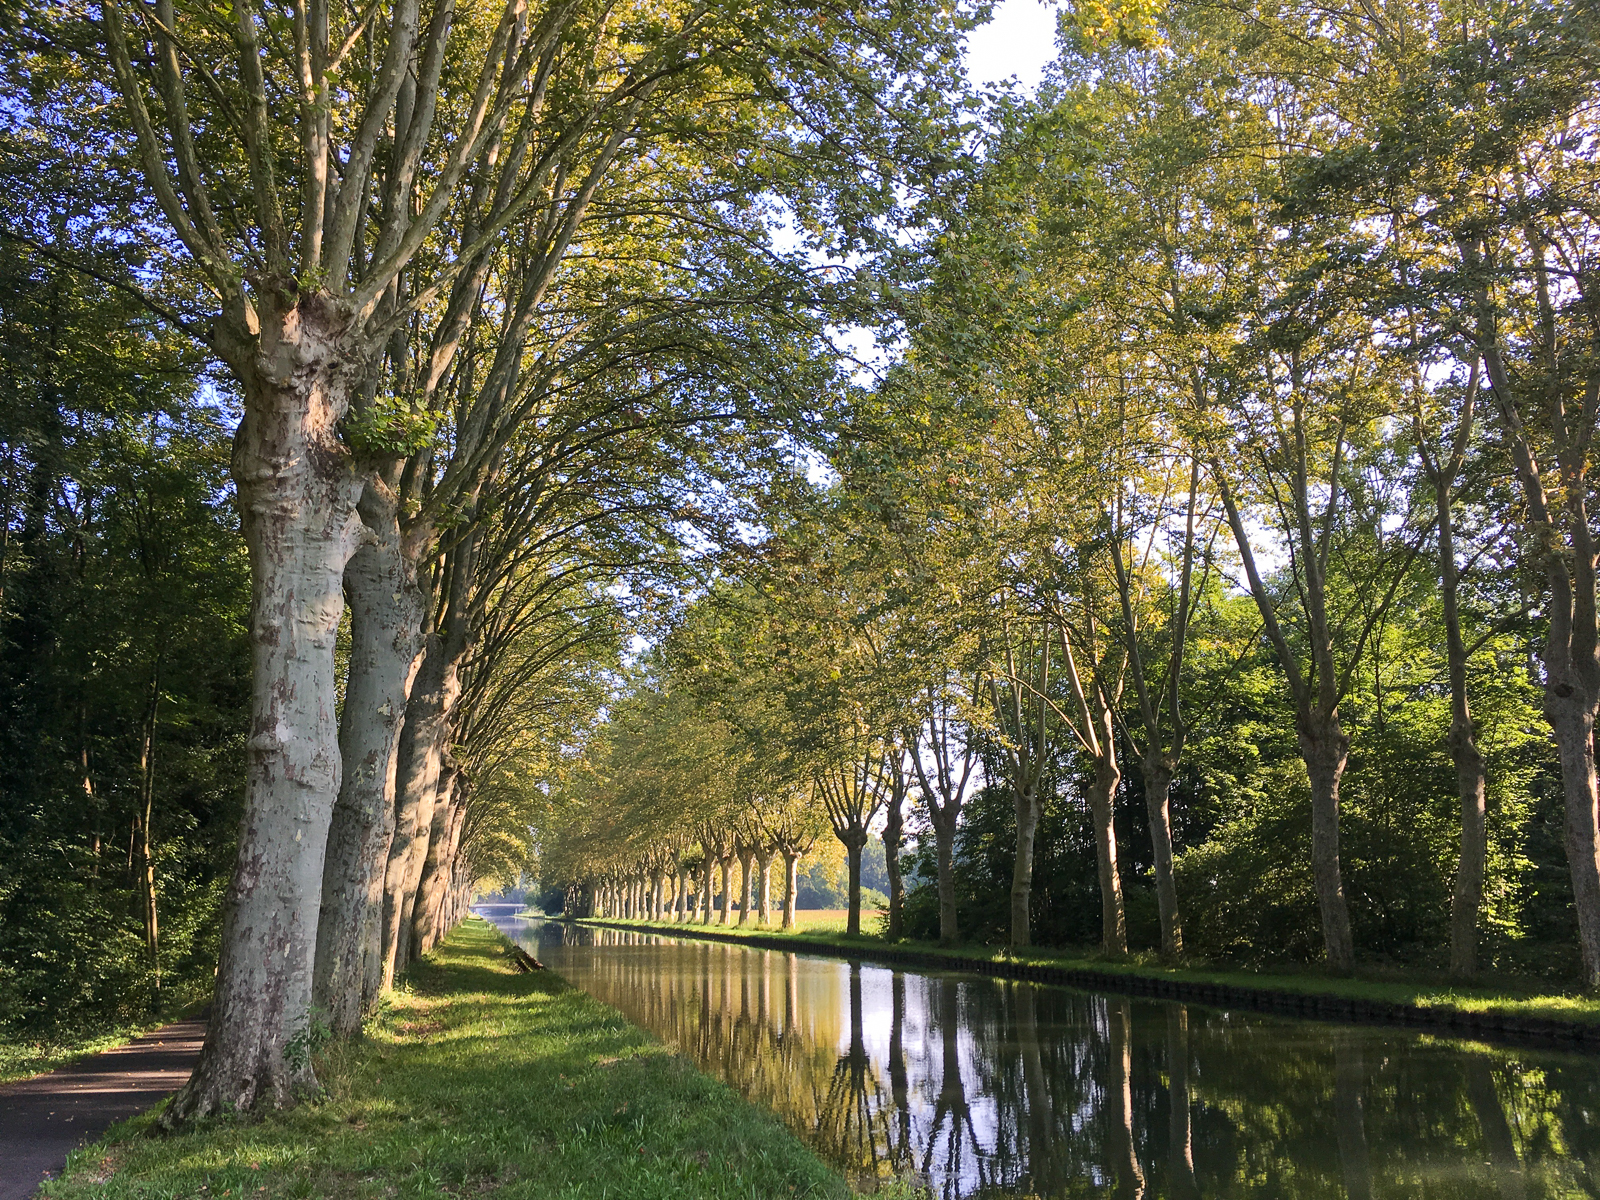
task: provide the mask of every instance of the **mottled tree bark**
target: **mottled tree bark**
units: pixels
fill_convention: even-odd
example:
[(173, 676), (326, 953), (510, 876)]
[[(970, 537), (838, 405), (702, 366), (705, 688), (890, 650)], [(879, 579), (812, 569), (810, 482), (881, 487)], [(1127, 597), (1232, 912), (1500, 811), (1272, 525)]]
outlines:
[[(1122, 506), (1118, 502), (1115, 535), (1111, 540), (1112, 557), (1123, 620), (1123, 642), (1142, 729), (1143, 746), (1134, 745), (1141, 764), (1159, 914), (1162, 958), (1170, 962), (1181, 958), (1183, 950), (1182, 926), (1173, 869), (1174, 844), (1170, 806), (1171, 785), (1187, 738), (1187, 727), (1182, 713), (1181, 686), (1191, 612), (1201, 461), (1191, 456), (1183, 544), (1179, 566), (1179, 583), (1175, 607), (1167, 629), (1166, 661), (1159, 678), (1152, 681), (1147, 669), (1148, 640), (1142, 636), (1134, 599), (1141, 585), (1123, 557)], [(1127, 726), (1130, 741), (1138, 743), (1134, 728)]]
[(442, 772), (431, 825), (429, 843), (412, 908), (410, 942), (413, 959), (430, 950), (435, 940), (439, 906), (449, 874), (454, 852), (452, 836), (460, 806), (456, 794), (460, 778), (458, 771), (452, 765)]
[(384, 986), (381, 941), (384, 866), (393, 832), (397, 747), (421, 640), (422, 596), (402, 549), (398, 520), (390, 497), (369, 481), (359, 506), (369, 541), (354, 554), (345, 570), (344, 589), (351, 616), (351, 648), (339, 735), (343, 779), (334, 806), (323, 873), (313, 993), (315, 1006), (326, 1013), (334, 1034), (354, 1035)]
[(715, 850), (711, 843), (706, 842), (703, 849), (702, 874), (704, 899), (701, 911), (701, 919), (703, 924), (709, 925), (712, 920), (714, 906), (712, 893), (713, 889), (713, 873), (717, 859)]
[(1031, 944), (1031, 892), (1035, 839), (1042, 806), (1040, 783), (1047, 749), (1048, 693), (1051, 652), (1048, 626), (1043, 626), (1034, 647), (1036, 659), (1031, 682), (1019, 676), (1016, 654), (1008, 633), (1005, 649), (1006, 689), (1002, 695), (999, 680), (991, 675), (989, 687), (997, 722), (1008, 738), (1004, 745), (1016, 821), (1012, 880), (1010, 892), (1010, 946), (1020, 949)]
[(331, 813), (341, 775), (336, 733), (334, 640), (343, 609), (342, 575), (358, 543), (358, 480), (334, 426), (345, 412), (352, 363), (340, 340), (346, 318), (330, 304), (312, 295), (285, 311), (261, 310), (259, 340), (244, 354), (245, 414), (236, 435), (233, 464), (243, 533), (252, 564), (252, 674), (245, 805), (235, 871), (228, 890), (215, 995), (205, 1044), (193, 1074), (162, 1115), (169, 1126), (223, 1111), (287, 1104), (297, 1090), (317, 1086), (309, 1060), (289, 1050), (308, 1022), (324, 854)]
[(1421, 465), (1434, 489), (1440, 595), (1446, 638), (1447, 665), (1451, 687), (1452, 717), (1447, 742), (1456, 769), (1460, 819), (1460, 850), (1451, 907), (1451, 974), (1465, 979), (1477, 970), (1478, 925), (1487, 859), (1485, 763), (1477, 745), (1467, 689), (1467, 653), (1459, 612), (1460, 569), (1456, 560), (1454, 506), (1455, 492), (1471, 437), (1481, 372), (1481, 363), (1475, 357), (1450, 444), (1442, 454), (1431, 449), (1423, 402), (1424, 389), (1417, 386), (1413, 422)]
[(409, 962), (408, 940), (411, 910), (427, 852), (445, 753), (448, 747), (450, 715), (460, 691), (455, 659), (442, 636), (430, 635), (408, 703), (400, 740), (394, 830), (386, 866), (381, 950), (384, 991), (392, 986), (396, 972)]
[[(1346, 972), (1354, 967), (1354, 950), (1339, 858), (1339, 782), (1347, 759), (1349, 742), (1340, 722), (1339, 703), (1348, 675), (1339, 672), (1327, 609), (1322, 552), (1327, 549), (1310, 520), (1307, 475), (1303, 446), (1294, 481), (1304, 600), (1311, 669), (1304, 671), (1276, 616), (1276, 599), (1259, 574), (1244, 519), (1218, 462), (1211, 468), (1263, 623), (1284, 672), (1296, 707), (1296, 732), (1310, 784), (1312, 816), (1312, 876), (1319, 907), (1326, 959), (1334, 971)], [(1357, 660), (1376, 613), (1367, 613), (1367, 627), (1344, 648), (1349, 661)], [(1329, 505), (1330, 515), (1338, 495), (1337, 481)], [(1392, 597), (1392, 591), (1376, 609), (1381, 613)], [(1302, 414), (1295, 408), (1295, 427), (1299, 430)]]
[(934, 821), (936, 860), (936, 883), (940, 923), (939, 942), (944, 945), (955, 945), (960, 939), (956, 888), (954, 876), (954, 830), (944, 821)]
[[(1488, 289), (1490, 275), (1503, 267), (1492, 260), (1495, 252), (1476, 236), (1461, 236), (1458, 245), (1470, 281), (1475, 314), (1475, 339), (1524, 501), (1522, 518), (1528, 544), (1545, 571), (1547, 588), (1547, 632), (1541, 652), (1544, 675), (1544, 712), (1557, 744), (1565, 805), (1564, 830), (1586, 989), (1600, 991), (1600, 816), (1593, 737), (1600, 706), (1600, 611), (1597, 607), (1596, 549), (1587, 503), (1591, 489), (1591, 445), (1600, 408), (1600, 371), (1593, 365), (1592, 342), (1582, 371), (1563, 361), (1556, 304), (1540, 234), (1530, 223), (1527, 262), (1510, 268), (1519, 289), (1531, 279), (1540, 317), (1531, 348), (1539, 360), (1535, 370), (1514, 380), (1500, 326), (1503, 313)], [(1548, 461), (1542, 469), (1530, 423), (1550, 440)], [(1553, 467), (1555, 504), (1548, 493), (1543, 472)]]
[[(936, 878), (939, 918), (939, 943), (953, 945), (960, 939), (954, 872), (954, 840), (967, 788), (978, 760), (969, 739), (959, 731), (960, 721), (947, 690), (936, 686), (928, 691), (929, 708), (910, 741), (910, 763), (923, 792), (935, 841)], [(981, 694), (981, 685), (975, 680), (972, 697), (974, 705)], [(924, 761), (924, 753), (931, 760), (932, 772)]]

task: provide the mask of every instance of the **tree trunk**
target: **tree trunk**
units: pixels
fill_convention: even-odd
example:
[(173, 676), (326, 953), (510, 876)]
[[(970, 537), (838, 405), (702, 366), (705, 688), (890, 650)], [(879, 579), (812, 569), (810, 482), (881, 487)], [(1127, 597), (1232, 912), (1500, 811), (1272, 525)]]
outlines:
[(703, 924), (708, 925), (712, 922), (713, 908), (713, 899), (712, 895), (713, 881), (713, 872), (716, 861), (715, 853), (711, 850), (707, 850), (704, 855), (703, 862), (703, 883), (704, 901), (701, 916)]
[(847, 902), (847, 935), (856, 936), (860, 935), (861, 899), (861, 856), (863, 848), (862, 841), (854, 839), (846, 843), (848, 879)]
[(1449, 745), (1456, 768), (1461, 820), (1460, 853), (1451, 907), (1451, 974), (1460, 978), (1472, 977), (1477, 971), (1478, 923), (1482, 900), (1487, 857), (1486, 814), (1486, 776), (1483, 758), (1476, 745), (1470, 714), (1465, 711), (1465, 694), (1463, 690), (1449, 733)]
[(1348, 738), (1344, 735), (1336, 711), (1325, 719), (1316, 714), (1302, 714), (1298, 729), (1300, 746), (1310, 782), (1312, 813), (1312, 861), (1314, 886), (1318, 899), (1327, 963), (1334, 971), (1347, 972), (1354, 967), (1353, 945), (1339, 859), (1339, 784), (1348, 756)]
[(730, 925), (732, 901), (731, 877), (733, 857), (729, 855), (719, 859), (719, 869), (721, 893), (721, 898), (719, 922), (722, 926)]
[(456, 880), (461, 839), (467, 817), (467, 797), (461, 792), (462, 782), (458, 775), (456, 780), (455, 797), (451, 807), (452, 817), (448, 840), (448, 851), (445, 857), (446, 867), (432, 914), (427, 948), (432, 949), (455, 925), (458, 919), (449, 912), (449, 899)]
[(1571, 872), (1585, 987), (1590, 990), (1600, 989), (1600, 856), (1600, 837), (1596, 837), (1597, 785), (1593, 744), (1594, 708), (1577, 693), (1565, 698), (1549, 689), (1546, 698), (1546, 714), (1555, 735), (1561, 767), (1565, 806), (1564, 839)]
[(343, 777), (334, 807), (323, 874), (313, 990), (314, 1004), (327, 1014), (332, 1032), (343, 1037), (359, 1032), (363, 1017), (374, 1009), (383, 986), (382, 926), (385, 865), (394, 830), (397, 747), (421, 640), (422, 604), (420, 592), (401, 552), (399, 526), (392, 508), (369, 503), (363, 494), (363, 519), (376, 541), (359, 549), (345, 569), (344, 588), (351, 615), (351, 643), (345, 697), (338, 734)]
[(453, 815), (452, 811), (455, 771), (448, 766), (441, 770), (438, 788), (430, 817), (428, 838), (412, 901), (409, 907), (407, 929), (403, 936), (407, 962), (421, 957), (429, 948), (428, 939), (432, 926), (429, 916), (430, 893), (441, 884), (448, 866), (448, 835)]
[(442, 636), (430, 635), (407, 706), (399, 744), (394, 831), (386, 864), (381, 953), (383, 991), (392, 986), (396, 972), (410, 960), (408, 939), (411, 910), (427, 852), (445, 753), (448, 747), (450, 714), (460, 690), (455, 656), (450, 653)]
[(1120, 958), (1127, 955), (1126, 923), (1118, 863), (1113, 801), (1122, 776), (1116, 760), (1114, 731), (1110, 729), (1110, 716), (1108, 712), (1105, 717), (1105, 728), (1099, 731), (1101, 752), (1095, 759), (1095, 778), (1089, 789), (1090, 810), (1094, 827), (1098, 878), (1102, 908), (1102, 950), (1109, 957)]
[(753, 869), (755, 854), (752, 849), (740, 855), (742, 899), (738, 925), (746, 925), (750, 917), (754, 899), (754, 880)]
[(153, 669), (148, 702), (142, 728), (140, 764), (140, 788), (136, 818), (137, 826), (139, 890), (147, 954), (153, 975), (155, 989), (160, 990), (161, 983), (157, 897), (152, 842), (152, 831), (154, 779), (154, 742), (159, 702), (159, 671)]
[(1460, 852), (1451, 908), (1451, 973), (1458, 978), (1472, 977), (1477, 969), (1478, 927), (1487, 857), (1485, 764), (1476, 743), (1467, 690), (1467, 651), (1462, 633), (1459, 610), (1459, 574), (1454, 545), (1453, 484), (1467, 432), (1471, 426), (1471, 392), (1476, 388), (1476, 364), (1457, 442), (1457, 457), (1430, 470), (1435, 489), (1441, 601), (1446, 635), (1447, 663), (1451, 687), (1452, 719), (1447, 742), (1456, 769), (1460, 815)]
[(1162, 958), (1169, 962), (1178, 960), (1183, 954), (1182, 929), (1173, 868), (1174, 853), (1169, 799), (1173, 770), (1166, 758), (1157, 751), (1146, 755), (1142, 763), (1142, 771), (1153, 852), (1153, 861), (1159, 914)]
[(771, 868), (776, 853), (772, 848), (765, 848), (757, 855), (758, 871), (758, 923), (764, 926), (770, 924), (771, 908)]
[(690, 870), (680, 861), (677, 873), (677, 891), (675, 899), (674, 921), (679, 924), (684, 923), (687, 918), (687, 902)]
[(888, 901), (887, 936), (889, 940), (898, 940), (903, 937), (903, 912), (904, 888), (899, 858), (903, 833), (903, 789), (898, 787), (893, 790), (887, 809), (885, 825), (882, 835), (889, 888)]
[(936, 858), (936, 881), (939, 909), (939, 942), (944, 945), (954, 945), (960, 941), (956, 888), (954, 877), (954, 824), (934, 816), (931, 822), (935, 838)]
[(1040, 806), (1035, 783), (1015, 790), (1016, 832), (1016, 849), (1014, 859), (1010, 919), (1010, 945), (1014, 948), (1027, 947), (1031, 941), (1031, 884), (1035, 835), (1040, 815)]
[(459, 772), (452, 767), (444, 771), (434, 810), (430, 840), (413, 907), (411, 943), (415, 957), (430, 951), (437, 939), (440, 903), (453, 866), (454, 852), (453, 835), (459, 815), (464, 811), (462, 801), (456, 794), (461, 782)]
[(243, 533), (252, 566), (252, 673), (245, 804), (235, 869), (227, 897), (215, 994), (205, 1042), (194, 1073), (162, 1115), (168, 1127), (226, 1110), (245, 1112), (290, 1103), (297, 1091), (317, 1086), (308, 1057), (289, 1049), (307, 1025), (325, 846), (341, 772), (336, 733), (335, 637), (343, 608), (343, 571), (357, 544), (359, 525), (355, 510), (360, 485), (335, 428), (347, 405), (350, 357), (338, 343), (344, 318), (313, 296), (281, 316), (264, 306), (258, 342), (247, 351), (254, 369), (240, 371), (245, 383), (245, 414), (235, 438), (233, 464)]
[(800, 854), (785, 850), (783, 854), (785, 869), (785, 893), (782, 918), (782, 929), (793, 929), (795, 925), (796, 900), (798, 883), (798, 868)]
[[(1586, 990), (1600, 990), (1600, 856), (1593, 732), (1600, 705), (1600, 618), (1596, 609), (1596, 549), (1587, 510), (1589, 458), (1581, 448), (1593, 434), (1593, 418), (1571, 427), (1564, 416), (1556, 422), (1553, 455), (1561, 511), (1554, 515), (1504, 358), (1487, 285), (1483, 280), (1481, 247), (1466, 237), (1459, 242), (1464, 264), (1479, 277), (1474, 296), (1477, 313), (1477, 344), (1502, 416), (1502, 429), (1524, 495), (1524, 527), (1544, 563), (1549, 593), (1546, 607), (1547, 631), (1541, 655), (1544, 667), (1544, 712), (1557, 742), (1565, 805), (1564, 838), (1568, 854)], [(1549, 394), (1536, 399), (1547, 411), (1560, 413), (1566, 400)], [(1554, 344), (1543, 348), (1554, 360)]]

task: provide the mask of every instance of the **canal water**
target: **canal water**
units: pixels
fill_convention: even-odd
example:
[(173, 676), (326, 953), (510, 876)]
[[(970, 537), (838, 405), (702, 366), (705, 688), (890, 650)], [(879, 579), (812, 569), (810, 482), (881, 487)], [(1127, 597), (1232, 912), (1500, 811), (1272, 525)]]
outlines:
[(1600, 1196), (1600, 1059), (1590, 1055), (1491, 1046), (1383, 1027), (1343, 1026), (954, 973), (913, 972), (787, 952), (495, 916), (502, 929), (555, 970), (780, 1118), (859, 1187), (909, 1177), (942, 1197), (1069, 1197), (1456, 1198), (1511, 1200)]

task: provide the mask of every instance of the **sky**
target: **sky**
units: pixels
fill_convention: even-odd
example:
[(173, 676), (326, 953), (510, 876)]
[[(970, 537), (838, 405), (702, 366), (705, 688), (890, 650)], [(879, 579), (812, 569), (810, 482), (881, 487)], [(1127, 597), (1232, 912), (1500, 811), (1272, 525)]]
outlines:
[(1055, 58), (1056, 4), (1046, 5), (1037, 0), (999, 0), (990, 23), (973, 31), (969, 38), (967, 53), (969, 76), (974, 84), (997, 82), (1013, 76), (1029, 91), (1037, 89), (1045, 66)]

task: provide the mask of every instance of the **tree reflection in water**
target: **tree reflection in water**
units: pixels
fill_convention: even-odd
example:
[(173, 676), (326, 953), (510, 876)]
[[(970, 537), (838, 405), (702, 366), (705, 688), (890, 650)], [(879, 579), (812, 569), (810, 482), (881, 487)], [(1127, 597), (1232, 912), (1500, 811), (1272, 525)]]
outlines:
[(1591, 1165), (1600, 1160), (1600, 1070), (1592, 1057), (1457, 1043), (1388, 1029), (1323, 1025), (961, 975), (900, 973), (868, 965), (627, 932), (546, 924), (516, 929), (544, 961), (781, 1117), (864, 1190), (891, 1178), (913, 1178), (939, 1197), (1201, 1197), (1474, 1200), (1598, 1197)]

